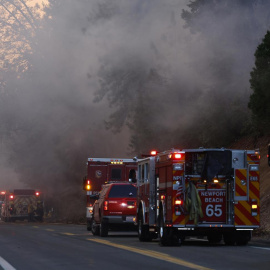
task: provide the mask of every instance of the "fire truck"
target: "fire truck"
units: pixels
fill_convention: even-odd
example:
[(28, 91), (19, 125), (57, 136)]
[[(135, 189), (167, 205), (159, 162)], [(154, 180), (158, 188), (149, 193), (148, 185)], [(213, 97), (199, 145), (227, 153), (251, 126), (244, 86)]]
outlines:
[(0, 194), (0, 219), (2, 219), (1, 212), (3, 202), (4, 204), (5, 195), (6, 191), (1, 191)]
[(31, 206), (32, 221), (42, 221), (43, 217), (43, 202), (41, 198), (41, 193), (38, 191), (30, 189), (16, 189), (12, 191), (7, 191), (3, 193), (4, 196), (1, 211), (1, 219), (6, 222), (19, 220), (23, 220), (28, 219), (30, 214), (29, 210)]
[(140, 241), (149, 241), (158, 237), (161, 245), (178, 245), (189, 237), (207, 238), (210, 243), (219, 243), (222, 239), (226, 245), (246, 245), (251, 238), (252, 231), (260, 226), (260, 186), (259, 167), (260, 155), (258, 151), (254, 150), (210, 149), (201, 148), (197, 149), (176, 150), (172, 149), (138, 161), (137, 202), (137, 214), (138, 234)]
[(87, 230), (91, 231), (93, 210), (93, 205), (103, 185), (110, 182), (119, 182), (123, 181), (136, 183), (137, 163), (137, 159), (106, 158), (88, 158), (87, 165), (87, 176), (83, 180), (83, 189), (86, 190), (86, 210)]

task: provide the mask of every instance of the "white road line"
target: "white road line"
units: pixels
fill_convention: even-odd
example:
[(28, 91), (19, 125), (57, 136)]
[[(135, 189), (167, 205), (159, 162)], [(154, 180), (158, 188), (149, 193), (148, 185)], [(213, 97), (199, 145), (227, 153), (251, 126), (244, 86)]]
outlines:
[(5, 270), (17, 270), (15, 268), (6, 261), (0, 256), (0, 263), (1, 267)]
[(252, 248), (260, 249), (269, 250), (270, 252), (270, 248), (259, 247), (253, 246), (249, 246)]

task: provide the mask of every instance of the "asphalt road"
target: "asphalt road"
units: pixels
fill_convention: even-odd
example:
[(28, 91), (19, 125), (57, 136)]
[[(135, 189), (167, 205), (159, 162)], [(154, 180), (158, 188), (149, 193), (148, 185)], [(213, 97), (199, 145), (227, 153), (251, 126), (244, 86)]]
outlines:
[(139, 242), (136, 232), (109, 232), (109, 236), (105, 238), (94, 236), (86, 230), (85, 225), (62, 224), (30, 223), (26, 222), (6, 223), (0, 222), (0, 269), (13, 270), (66, 269), (94, 269), (127, 270), (147, 269), (163, 270), (168, 269), (172, 270), (177, 269), (234, 269), (257, 270), (261, 269), (270, 270), (270, 242), (266, 241), (252, 241), (246, 246), (226, 246), (222, 243), (217, 245), (211, 245), (204, 239), (197, 240), (191, 239), (186, 241), (182, 246), (176, 247), (160, 247), (157, 240), (151, 242), (143, 243)]

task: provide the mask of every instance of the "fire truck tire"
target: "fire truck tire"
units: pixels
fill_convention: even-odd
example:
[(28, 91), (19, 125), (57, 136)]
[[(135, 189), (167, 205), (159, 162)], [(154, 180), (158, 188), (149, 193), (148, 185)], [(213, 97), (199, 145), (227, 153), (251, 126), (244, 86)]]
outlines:
[(235, 233), (231, 232), (228, 232), (223, 234), (223, 238), (225, 245), (227, 245), (231, 246), (235, 245), (236, 240), (235, 237)]
[(237, 231), (236, 236), (236, 245), (241, 246), (247, 245), (251, 238), (251, 232), (249, 231)]
[(149, 227), (148, 225), (144, 225), (143, 222), (143, 214), (142, 209), (140, 209), (138, 217), (138, 232), (139, 240), (142, 242), (151, 241), (152, 239), (152, 238), (149, 232)]
[(106, 220), (102, 220), (100, 226), (100, 236), (104, 237), (108, 236), (108, 232), (109, 230), (108, 222)]
[(207, 240), (208, 238), (209, 243), (216, 244), (221, 242), (222, 238), (222, 234), (217, 232), (211, 232), (211, 233), (207, 235)]
[(93, 223), (92, 218), (91, 220), (87, 220), (87, 230), (90, 231), (92, 230), (92, 221)]
[(166, 228), (164, 225), (164, 220), (163, 213), (162, 209), (161, 209), (159, 221), (159, 229), (160, 245), (163, 246), (168, 246), (172, 245), (173, 239), (172, 230), (169, 229), (171, 228)]
[(91, 230), (93, 235), (99, 235), (100, 229), (99, 230), (99, 226), (93, 219), (92, 226)]

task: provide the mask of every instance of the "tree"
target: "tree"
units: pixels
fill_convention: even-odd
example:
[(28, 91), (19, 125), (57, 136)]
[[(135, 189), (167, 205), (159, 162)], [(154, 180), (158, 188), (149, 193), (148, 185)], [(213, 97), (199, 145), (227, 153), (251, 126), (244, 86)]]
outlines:
[(250, 74), (251, 78), (250, 79), (250, 85), (253, 92), (250, 96), (250, 99), (248, 105), (252, 112), (253, 116), (254, 123), (261, 131), (270, 129), (270, 31), (267, 32), (263, 39), (261, 44), (258, 46), (256, 51), (254, 55), (255, 57), (255, 66)]
[(208, 65), (208, 69), (197, 71), (207, 74), (212, 74), (210, 85), (207, 93), (210, 103), (214, 106), (208, 116), (205, 112), (210, 110), (207, 106), (204, 109), (204, 122), (208, 123), (208, 130), (202, 130), (209, 142), (215, 142), (218, 137), (220, 142), (223, 141), (222, 146), (228, 145), (231, 141), (247, 132), (247, 126), (250, 125), (250, 112), (247, 107), (250, 93), (247, 89), (249, 88), (248, 77), (252, 64), (252, 55), (260, 37), (266, 30), (269, 24), (269, 11), (270, 5), (269, 1), (263, 0), (252, 0), (248, 1), (240, 0), (229, 0), (219, 1), (211, 0), (207, 1), (203, 0), (191, 0), (188, 5), (189, 9), (182, 10), (182, 17), (185, 21), (185, 27), (189, 29), (203, 40), (208, 48), (204, 60)]
[(0, 62), (1, 74), (5, 71), (14, 71), (18, 74), (26, 71), (30, 65), (29, 56), (32, 52), (36, 43), (35, 35), (39, 28), (40, 16), (42, 8), (38, 5), (30, 5), (31, 1), (29, 0), (0, 0), (0, 29), (1, 41)]

